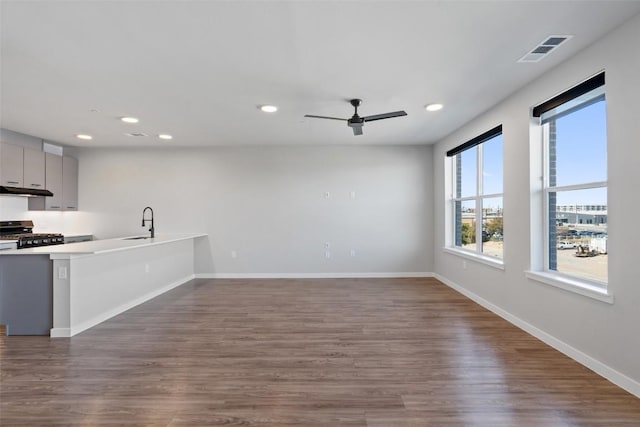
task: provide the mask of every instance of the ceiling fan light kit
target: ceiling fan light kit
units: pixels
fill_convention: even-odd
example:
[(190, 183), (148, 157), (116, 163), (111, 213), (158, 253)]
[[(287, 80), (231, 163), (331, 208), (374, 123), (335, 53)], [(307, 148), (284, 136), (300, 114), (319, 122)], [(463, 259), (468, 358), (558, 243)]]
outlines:
[(352, 128), (354, 135), (362, 135), (363, 133), (362, 128), (366, 122), (403, 116), (408, 114), (404, 111), (398, 111), (362, 117), (358, 115), (358, 108), (362, 103), (362, 99), (351, 99), (350, 103), (355, 109), (354, 115), (348, 119), (324, 116), (312, 115), (306, 115), (304, 117), (336, 120), (346, 121), (348, 126)]

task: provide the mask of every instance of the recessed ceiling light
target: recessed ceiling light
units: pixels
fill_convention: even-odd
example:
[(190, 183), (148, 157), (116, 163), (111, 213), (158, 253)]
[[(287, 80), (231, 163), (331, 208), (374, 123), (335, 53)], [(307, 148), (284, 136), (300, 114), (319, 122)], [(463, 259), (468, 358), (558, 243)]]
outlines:
[(271, 105), (264, 105), (260, 107), (260, 108), (263, 112), (272, 113), (277, 111), (278, 110), (277, 106)]
[(158, 138), (165, 140), (171, 140), (173, 138), (172, 135), (166, 134), (160, 134), (159, 133)]
[(79, 139), (86, 140), (92, 140), (92, 136), (91, 135), (83, 134), (78, 134), (75, 136)]
[(120, 120), (126, 123), (138, 123), (139, 121), (139, 119), (134, 117), (122, 117)]
[(443, 106), (442, 104), (437, 104), (430, 104), (425, 107), (426, 110), (431, 112), (440, 110), (444, 107)]

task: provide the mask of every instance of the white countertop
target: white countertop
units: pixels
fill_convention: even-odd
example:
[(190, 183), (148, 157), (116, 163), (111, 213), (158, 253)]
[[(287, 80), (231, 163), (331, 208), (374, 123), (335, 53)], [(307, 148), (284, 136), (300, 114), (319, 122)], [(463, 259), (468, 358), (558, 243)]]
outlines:
[(120, 238), (90, 241), (38, 247), (18, 250), (7, 250), (0, 252), (0, 255), (50, 255), (54, 256), (59, 255), (89, 255), (106, 253), (150, 246), (207, 236), (207, 234), (187, 233), (182, 234), (163, 234), (157, 235), (153, 238), (133, 240), (127, 240), (127, 237)]

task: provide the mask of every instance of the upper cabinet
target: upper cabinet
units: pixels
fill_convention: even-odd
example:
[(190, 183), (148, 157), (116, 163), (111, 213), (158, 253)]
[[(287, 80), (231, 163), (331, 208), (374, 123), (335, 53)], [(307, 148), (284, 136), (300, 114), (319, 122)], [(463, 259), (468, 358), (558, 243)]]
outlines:
[(23, 161), (24, 151), (23, 147), (5, 143), (0, 143), (0, 185), (14, 187), (23, 187), (24, 178), (23, 173)]
[(62, 205), (64, 210), (78, 210), (78, 160), (72, 157), (64, 156), (62, 159)]
[(54, 196), (46, 197), (31, 197), (28, 202), (29, 210), (63, 210), (63, 157), (49, 153), (45, 153), (45, 183), (46, 189), (52, 192)]
[(45, 152), (24, 148), (24, 179), (23, 186), (26, 188), (45, 189)]
[(66, 156), (61, 156), (8, 143), (0, 143), (0, 185), (10, 187), (21, 187), (33, 189), (46, 189), (54, 194), (50, 197), (30, 197), (28, 202), (29, 210), (65, 210), (69, 211), (78, 210), (78, 159)]

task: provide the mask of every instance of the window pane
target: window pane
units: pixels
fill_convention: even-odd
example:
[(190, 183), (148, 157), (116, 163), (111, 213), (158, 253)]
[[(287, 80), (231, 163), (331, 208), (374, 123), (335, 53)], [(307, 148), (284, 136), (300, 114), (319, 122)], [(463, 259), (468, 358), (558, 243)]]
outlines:
[(608, 278), (607, 231), (607, 188), (595, 188), (584, 190), (552, 192), (549, 195), (550, 241), (549, 250), (549, 269), (564, 273), (602, 282), (607, 282)]
[(483, 168), (482, 172), (483, 188), (483, 194), (497, 194), (502, 193), (503, 189), (503, 141), (502, 134), (486, 141), (482, 145)]
[(475, 147), (458, 154), (461, 160), (459, 173), (460, 178), (458, 182), (460, 186), (460, 197), (475, 196), (477, 193), (477, 147)]
[(560, 186), (591, 182), (607, 181), (606, 154), (606, 102), (602, 100), (549, 122), (549, 151), (550, 185), (554, 186), (553, 178), (555, 174), (555, 185)]
[(483, 226), (482, 237), (483, 242), (482, 247), (482, 253), (486, 255), (503, 258), (503, 201), (502, 197), (496, 197), (494, 198), (483, 198), (482, 219)]
[(456, 246), (460, 246), (468, 249), (475, 250), (476, 246), (475, 229), (476, 231), (475, 222), (476, 203), (475, 200), (468, 200), (466, 201), (460, 201), (456, 202), (456, 206), (459, 206), (460, 212), (456, 228)]

